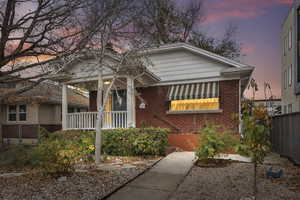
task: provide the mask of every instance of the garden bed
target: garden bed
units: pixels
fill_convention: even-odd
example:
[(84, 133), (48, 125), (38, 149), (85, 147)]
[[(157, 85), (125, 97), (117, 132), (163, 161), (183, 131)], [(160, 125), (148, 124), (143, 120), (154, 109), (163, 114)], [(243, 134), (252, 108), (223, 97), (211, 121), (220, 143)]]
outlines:
[(49, 176), (45, 176), (38, 172), (26, 171), (24, 175), (20, 176), (4, 177), (0, 177), (0, 185), (1, 189), (0, 193), (0, 197), (7, 200), (24, 199), (30, 199), (34, 200), (43, 199), (55, 200), (62, 199), (70, 199), (74, 200), (78, 199), (101, 199), (145, 171), (158, 161), (161, 157), (109, 157), (106, 161), (97, 166), (93, 165), (84, 165), (87, 167), (83, 169), (77, 169), (76, 172), (67, 177), (54, 178)]
[[(184, 199), (189, 200), (195, 199), (200, 200), (213, 200), (217, 199), (228, 200), (241, 200), (252, 196), (253, 174), (253, 165), (250, 163), (233, 163), (225, 167), (211, 168), (194, 166), (189, 174), (173, 195), (171, 199), (174, 200), (180, 200)], [(300, 168), (287, 161), (279, 163), (267, 163), (258, 167), (258, 199), (279, 200), (283, 199), (288, 200), (296, 200), (300, 199)], [(266, 177), (266, 169), (272, 166), (283, 169), (284, 173), (283, 178), (277, 179), (271, 179)], [(275, 159), (283, 159), (277, 157)]]
[(206, 160), (198, 160), (195, 164), (196, 166), (206, 168), (214, 168), (223, 167), (227, 167), (232, 164), (235, 163), (239, 162), (238, 161), (223, 159), (208, 159)]

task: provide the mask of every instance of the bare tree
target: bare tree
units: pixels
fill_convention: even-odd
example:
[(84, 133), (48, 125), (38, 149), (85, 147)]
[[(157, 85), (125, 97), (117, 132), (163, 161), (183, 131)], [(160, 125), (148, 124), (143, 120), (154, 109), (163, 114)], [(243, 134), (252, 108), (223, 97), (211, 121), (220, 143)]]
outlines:
[(188, 39), (188, 43), (198, 47), (217, 54), (231, 59), (237, 59), (241, 57), (242, 56), (241, 45), (236, 39), (237, 27), (233, 25), (229, 25), (225, 31), (224, 36), (220, 39), (218, 39), (214, 37), (208, 36), (200, 31), (193, 31)]
[(238, 59), (241, 55), (241, 45), (237, 40), (236, 36), (237, 30), (236, 26), (229, 25), (225, 32), (224, 36), (219, 39), (211, 36), (207, 36), (201, 29), (200, 25), (205, 19), (205, 12), (202, 0), (188, 1), (181, 1), (180, 4), (174, 0), (143, 0), (140, 4), (143, 11), (143, 14), (135, 20), (134, 28), (138, 35), (148, 41), (149, 44), (159, 46), (163, 44), (178, 42), (186, 42), (203, 49), (217, 54), (232, 59)]
[(202, 0), (192, 1), (184, 7), (179, 7), (174, 0), (154, 0), (150, 1), (146, 0), (142, 0), (140, 5), (144, 13), (138, 18), (136, 20), (134, 24), (135, 31), (139, 33), (140, 37), (152, 42), (149, 42), (158, 46), (162, 44), (170, 43), (180, 41), (186, 41), (192, 31), (197, 23), (201, 21), (202, 13)]
[(31, 89), (41, 82), (47, 79), (49, 75), (57, 70), (51, 65), (46, 65), (54, 61), (73, 54), (84, 47), (93, 31), (92, 27), (89, 27), (82, 23), (82, 9), (87, 5), (86, 1), (80, 0), (2, 0), (0, 4), (0, 84), (12, 84), (24, 81), (33, 80), (32, 84), (19, 88), (11, 88), (10, 90), (4, 91), (0, 94), (0, 100), (12, 95), (16, 95)]
[[(101, 162), (101, 150), (103, 118), (104, 109), (109, 97), (109, 93), (116, 81), (121, 81), (119, 76), (130, 75), (138, 78), (146, 70), (145, 63), (146, 63), (145, 54), (140, 53), (142, 49), (139, 44), (143, 43), (135, 39), (131, 26), (133, 21), (140, 14), (140, 10), (138, 6), (138, 1), (132, 0), (103, 0), (99, 1), (91, 0), (93, 6), (86, 9), (86, 12), (89, 19), (88, 23), (98, 25), (96, 32), (90, 41), (87, 49), (90, 54), (92, 54), (97, 64), (95, 71), (97, 71), (98, 77), (97, 100), (97, 116), (96, 129), (95, 152), (95, 159), (96, 163)], [(104, 91), (103, 82), (104, 69), (111, 71), (113, 75), (108, 88)], [(112, 49), (116, 44), (120, 43), (123, 47), (122, 51), (117, 52)], [(107, 62), (108, 57), (113, 58), (114, 62)]]

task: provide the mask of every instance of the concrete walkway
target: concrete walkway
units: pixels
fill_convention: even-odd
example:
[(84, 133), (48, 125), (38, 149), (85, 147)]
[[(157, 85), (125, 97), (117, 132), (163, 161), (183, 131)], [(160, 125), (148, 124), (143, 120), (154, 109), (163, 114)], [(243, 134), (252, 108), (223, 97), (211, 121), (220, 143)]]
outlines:
[(173, 193), (192, 167), (194, 162), (194, 152), (176, 152), (169, 155), (163, 159), (151, 169), (147, 172), (136, 179), (118, 191), (108, 198), (110, 200), (165, 200)]

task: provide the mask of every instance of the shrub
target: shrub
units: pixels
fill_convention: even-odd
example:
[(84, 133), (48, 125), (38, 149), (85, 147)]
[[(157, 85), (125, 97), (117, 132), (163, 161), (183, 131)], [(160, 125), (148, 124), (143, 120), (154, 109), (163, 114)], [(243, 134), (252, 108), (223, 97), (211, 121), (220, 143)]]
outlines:
[(25, 167), (34, 167), (35, 162), (35, 158), (33, 157), (32, 156), (32, 152), (34, 147), (29, 145), (12, 145), (4, 147), (3, 152), (0, 153), (0, 167), (3, 168), (17, 170), (21, 170)]
[(93, 135), (91, 132), (79, 131), (61, 131), (51, 134), (46, 134), (42, 137), (41, 137), (38, 145), (35, 149), (34, 155), (37, 159), (37, 163), (41, 168), (44, 173), (56, 176), (57, 175), (68, 174), (74, 171), (74, 164), (81, 161), (88, 160), (94, 152), (94, 144)]
[(167, 134), (169, 133), (169, 129), (151, 128), (130, 128), (132, 129), (127, 129), (107, 130), (103, 132), (103, 152), (109, 155), (126, 156), (152, 155), (164, 155), (166, 148), (168, 144)]
[(219, 127), (212, 124), (208, 124), (200, 133), (199, 141), (199, 145), (196, 151), (196, 157), (200, 160), (206, 160), (214, 158), (216, 155), (222, 152), (230, 150), (238, 143), (238, 139), (228, 132), (223, 132), (219, 131)]
[[(95, 149), (95, 131), (60, 131), (50, 134), (49, 135), (44, 129), (41, 134), (38, 146), (36, 147), (34, 156), (37, 158), (37, 163), (46, 174), (57, 175), (70, 173), (74, 171), (74, 164), (83, 161), (91, 160)], [(119, 156), (130, 156), (153, 155), (163, 155), (168, 142), (167, 138), (168, 130), (166, 129), (152, 128), (144, 128), (140, 129), (136, 128), (127, 129), (105, 130), (102, 134), (102, 150), (104, 154)]]

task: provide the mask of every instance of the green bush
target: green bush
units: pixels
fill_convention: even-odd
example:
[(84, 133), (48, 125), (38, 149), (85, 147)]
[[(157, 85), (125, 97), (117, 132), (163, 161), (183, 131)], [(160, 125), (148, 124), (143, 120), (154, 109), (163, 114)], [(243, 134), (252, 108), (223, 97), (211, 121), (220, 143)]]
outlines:
[(167, 134), (169, 133), (169, 129), (151, 128), (140, 128), (142, 129), (134, 128), (129, 129), (125, 129), (107, 130), (103, 132), (103, 152), (109, 155), (126, 156), (154, 155), (164, 155), (168, 142)]
[(238, 143), (238, 139), (228, 132), (224, 132), (220, 131), (220, 127), (210, 124), (209, 123), (200, 133), (199, 141), (199, 145), (196, 151), (196, 157), (200, 160), (205, 160), (214, 158), (217, 154), (233, 149), (234, 146)]
[[(37, 163), (45, 173), (54, 175), (61, 174), (67, 174), (74, 171), (74, 164), (79, 162), (91, 160), (94, 154), (95, 146), (95, 131), (60, 131), (50, 134), (49, 134), (44, 130), (42, 130), (38, 146), (35, 149), (34, 157), (36, 157)], [(151, 128), (143, 128), (141, 129), (135, 128), (127, 129), (106, 130), (102, 132), (102, 149), (103, 153), (108, 155), (123, 156), (159, 155), (163, 155), (168, 144), (167, 135), (169, 131), (167, 129)]]
[(79, 162), (88, 160), (94, 152), (94, 139), (92, 132), (78, 131), (60, 131), (52, 134), (48, 134), (43, 130), (44, 135), (40, 137), (39, 143), (35, 149), (34, 155), (37, 159), (37, 164), (45, 174), (55, 175), (68, 174), (74, 171), (74, 164)]

